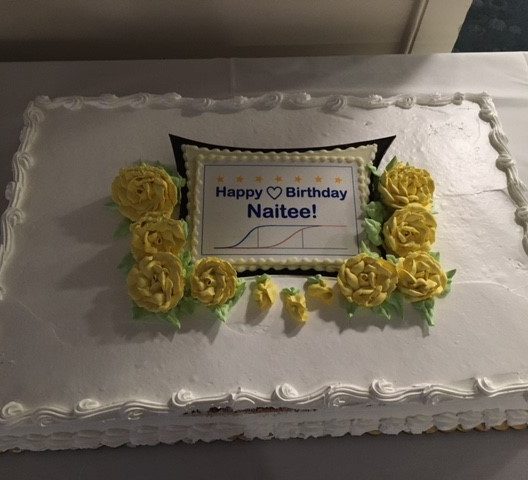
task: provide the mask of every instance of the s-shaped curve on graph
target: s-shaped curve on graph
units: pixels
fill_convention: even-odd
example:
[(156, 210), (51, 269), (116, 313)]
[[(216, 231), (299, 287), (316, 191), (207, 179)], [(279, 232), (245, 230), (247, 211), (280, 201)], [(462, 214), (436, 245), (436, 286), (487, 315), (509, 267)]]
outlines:
[[(216, 247), (213, 248), (218, 249), (270, 249), (278, 247), (297, 235), (301, 235), (303, 243), (304, 245), (303, 233), (305, 230), (322, 227), (326, 228), (331, 227), (343, 228), (347, 225), (321, 225), (263, 225), (254, 227), (248, 231), (248, 233), (239, 241), (231, 245)], [(270, 228), (274, 227), (286, 228), (289, 227), (299, 227), (293, 232), (280, 241), (269, 245), (260, 246), (260, 237), (259, 233), (261, 229)], [(254, 231), (257, 235), (257, 246), (240, 246)], [(328, 249), (335, 250), (341, 250), (345, 248), (337, 247), (327, 247)], [(302, 248), (306, 248), (303, 244)]]

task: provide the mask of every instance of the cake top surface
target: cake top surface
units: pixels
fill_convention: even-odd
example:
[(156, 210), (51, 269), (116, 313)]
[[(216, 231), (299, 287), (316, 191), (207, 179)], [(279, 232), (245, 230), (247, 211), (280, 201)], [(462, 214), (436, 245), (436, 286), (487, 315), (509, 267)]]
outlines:
[[(38, 99), (25, 111), (26, 126), (14, 161), (15, 178), (6, 191), (11, 204), (3, 217), (4, 244), (0, 256), (0, 283), (2, 287), (0, 350), (1, 406), (14, 403), (30, 410), (51, 405), (69, 409), (90, 398), (99, 406), (135, 401), (150, 405), (185, 405), (202, 398), (207, 406), (240, 398), (243, 406), (265, 403), (304, 405), (316, 400), (328, 404), (333, 389), (354, 399), (412, 400), (425, 395), (484, 395), (528, 387), (528, 358), (525, 347), (528, 330), (525, 319), (528, 308), (528, 263), (524, 245), (528, 220), (526, 194), (515, 173), (511, 158), (501, 150), (506, 143), (492, 103), (487, 95), (402, 96), (386, 99), (374, 95), (364, 98), (342, 95), (326, 97), (272, 93), (260, 97), (223, 100), (184, 99), (175, 94), (88, 98)], [(164, 326), (133, 323), (122, 274), (115, 268), (127, 247), (126, 240), (112, 241), (116, 220), (104, 207), (115, 172), (138, 160), (158, 161), (167, 166), (175, 164), (168, 134), (243, 148), (281, 148), (342, 144), (396, 135), (382, 166), (395, 154), (429, 170), (436, 180), (437, 246), (445, 263), (458, 271), (452, 294), (437, 306), (437, 326), (430, 332), (411, 310), (404, 321), (390, 322), (362, 315), (350, 322), (337, 307), (322, 308), (302, 327), (291, 322), (278, 303), (264, 316), (244, 297), (234, 306), (229, 322), (222, 324), (205, 314), (183, 323), (180, 332)], [(281, 274), (272, 277), (281, 288), (303, 286), (305, 278)]]

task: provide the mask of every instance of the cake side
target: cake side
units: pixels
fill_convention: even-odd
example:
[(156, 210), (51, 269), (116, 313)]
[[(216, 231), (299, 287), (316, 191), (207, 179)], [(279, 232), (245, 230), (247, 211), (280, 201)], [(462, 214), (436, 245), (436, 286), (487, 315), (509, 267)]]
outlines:
[[(0, 399), (4, 433), (11, 435), (30, 418), (78, 418), (88, 414), (97, 423), (100, 412), (123, 412), (128, 404), (148, 412), (196, 408), (201, 411), (247, 403), (245, 407), (310, 408), (323, 411), (328, 406), (355, 404), (359, 401), (409, 402), (414, 405), (435, 397), (466, 398), (469, 410), (479, 397), (517, 399), (510, 411), (522, 410), (526, 388), (527, 359), (520, 354), (526, 333), (521, 314), (526, 307), (526, 259), (515, 245), (511, 200), (502, 196), (503, 184), (517, 207), (516, 219), (525, 231), (523, 241), (526, 249), (527, 209), (526, 192), (519, 179), (491, 100), (486, 95), (406, 97), (360, 99), (348, 96), (316, 97), (300, 94), (272, 94), (252, 99), (209, 101), (182, 99), (176, 95), (154, 96), (143, 94), (122, 99), (106, 96), (96, 99), (70, 98), (51, 101), (40, 99), (28, 109), (22, 144), (14, 159), (15, 179), (8, 189), (10, 204), (2, 219), (4, 242), (0, 255), (0, 279), (6, 284), (2, 310), (4, 338), (17, 338), (17, 343), (51, 366), (70, 361), (69, 366), (59, 366), (57, 379), (50, 379), (41, 399), (31, 394), (30, 384), (43, 384), (44, 376), (4, 341), (0, 343), (5, 360), (1, 372), (8, 388)], [(442, 108), (478, 102), (477, 114), (491, 124), (489, 145), (499, 152), (499, 159), (486, 145), (485, 132), (477, 139), (455, 133), (458, 113), (449, 111), (447, 121), (429, 120), (434, 128), (448, 128), (455, 146), (463, 150), (476, 145), (482, 163), (476, 181), (457, 177), (467, 165), (452, 174), (433, 164), (445, 186), (438, 196), (439, 213), (445, 226), (439, 244), (448, 259), (464, 272), (454, 292), (439, 311), (440, 327), (424, 339), (421, 323), (408, 311), (407, 321), (389, 326), (366, 317), (351, 325), (338, 309), (312, 309), (312, 320), (302, 331), (289, 324), (278, 307), (264, 318), (250, 308), (248, 297), (242, 299), (230, 323), (218, 328), (206, 314), (174, 336), (160, 326), (141, 327), (131, 323), (125, 294), (111, 285), (118, 276), (110, 272), (108, 289), (100, 279), (102, 261), (115, 266), (122, 245), (109, 249), (112, 219), (106, 219), (83, 239), (84, 222), (102, 217), (104, 181), (81, 192), (69, 191), (60, 200), (72, 202), (71, 208), (43, 204), (51, 195), (28, 178), (41, 179), (48, 191), (57, 175), (38, 161), (59, 162), (60, 184), (76, 184), (76, 174), (67, 174), (68, 154), (80, 137), (83, 149), (92, 150), (89, 140), (79, 136), (82, 124), (91, 135), (100, 135), (104, 145), (95, 155), (110, 154), (112, 144), (96, 128), (99, 110), (108, 109), (116, 112), (114, 134), (124, 128), (135, 129), (154, 119), (155, 126), (141, 140), (167, 163), (171, 152), (150, 144), (149, 135), (174, 128), (211, 129), (211, 117), (188, 126), (187, 118), (180, 118), (180, 109), (251, 114), (227, 126), (231, 129), (259, 115), (261, 107), (272, 116), (258, 126), (269, 129), (257, 141), (309, 141), (289, 126), (293, 118), (306, 121), (301, 128), (311, 125), (307, 135), (319, 128), (319, 142), (340, 141), (354, 126), (361, 134), (388, 133), (405, 119), (399, 114), (421, 106), (438, 107), (438, 118), (444, 115)], [(22, 255), (32, 250), (31, 235), (38, 229), (62, 248), (68, 264), (80, 257), (89, 269), (84, 281), (79, 280), (87, 270), (66, 268), (51, 276), (51, 294), (65, 300), (55, 310), (45, 305), (50, 291), (35, 296), (31, 290), (49, 276), (50, 261), (36, 272), (29, 257), (21, 262)], [(86, 170), (88, 179), (110, 178), (120, 166), (143, 153), (128, 133), (109, 162)], [(397, 152), (413, 151), (423, 157), (439, 158), (438, 146), (418, 145), (416, 131), (394, 147)], [(268, 124), (282, 104), (291, 107), (279, 124), (288, 131), (278, 138)], [(466, 258), (467, 248), (493, 255), (489, 264)], [(474, 235), (457, 240), (450, 237), (467, 235), (466, 210), (472, 211)], [(114, 382), (115, 372), (100, 372), (103, 365), (115, 365), (128, 378)], [(278, 279), (282, 286), (301, 286), (304, 279), (283, 276)], [(39, 247), (31, 255), (52, 259), (55, 252), (53, 248)], [(500, 334), (511, 351), (499, 353), (492, 345)], [(507, 174), (504, 184), (488, 168), (493, 162)], [(154, 106), (179, 112), (156, 120)], [(81, 170), (95, 152), (88, 152), (74, 163)], [(393, 106), (388, 120), (367, 112), (380, 112)], [(41, 424), (29, 422), (27, 428), (43, 433)], [(66, 110), (74, 115), (64, 117), (44, 118)], [(484, 296), (492, 305), (474, 310)], [(266, 351), (279, 351), (276, 360), (267, 360)], [(500, 319), (508, 319), (511, 331), (505, 332)], [(149, 113), (132, 119), (134, 108)], [(28, 274), (34, 273), (35, 285), (27, 285)], [(244, 133), (235, 141), (248, 142), (251, 137)], [(309, 359), (309, 351), (321, 352), (317, 359)], [(375, 345), (383, 353), (381, 360), (371, 346)], [(499, 377), (506, 372), (521, 372), (516, 376)], [(64, 132), (72, 137), (59, 146)], [(100, 307), (101, 302), (113, 302), (112, 308)], [(387, 384), (378, 378), (392, 379), (394, 387)], [(32, 196), (26, 199), (24, 188), (30, 188)], [(426, 366), (416, 366), (416, 359), (424, 360)], [(89, 302), (80, 300), (88, 289)], [(54, 215), (65, 220), (54, 225)], [(43, 340), (35, 347), (34, 336)], [(87, 120), (77, 122), (85, 111)], [(74, 431), (84, 424), (72, 423)], [(300, 113), (316, 111), (304, 118)], [(486, 240), (475, 238), (485, 232)], [(429, 118), (426, 110), (419, 119)], [(204, 354), (208, 361), (195, 358)], [(502, 244), (503, 252), (493, 249)], [(77, 310), (70, 307), (77, 300)]]

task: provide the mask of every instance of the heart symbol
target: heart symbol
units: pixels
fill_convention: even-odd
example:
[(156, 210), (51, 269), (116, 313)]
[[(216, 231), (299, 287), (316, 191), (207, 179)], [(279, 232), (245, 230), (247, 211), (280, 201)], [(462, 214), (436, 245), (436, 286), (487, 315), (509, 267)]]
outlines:
[(270, 187), (272, 186), (268, 187), (267, 187), (266, 191), (269, 196), (274, 200), (281, 196), (282, 192), (282, 188), (280, 186), (274, 187)]

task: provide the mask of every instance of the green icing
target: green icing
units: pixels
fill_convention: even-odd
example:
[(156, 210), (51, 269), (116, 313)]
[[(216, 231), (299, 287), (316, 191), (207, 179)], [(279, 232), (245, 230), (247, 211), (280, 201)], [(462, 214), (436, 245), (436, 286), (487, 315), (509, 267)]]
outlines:
[(387, 254), (386, 256), (386, 260), (396, 265), (397, 264), (399, 260), (398, 257), (395, 256), (391, 254)]
[(237, 286), (234, 295), (229, 301), (222, 305), (219, 305), (211, 309), (218, 319), (225, 323), (227, 320), (229, 312), (238, 301), (244, 292), (246, 287), (245, 281), (239, 279), (237, 282)]
[(426, 321), (429, 326), (435, 326), (434, 315), (434, 307), (435, 303), (434, 299), (428, 299), (426, 300), (412, 303), (413, 307), (421, 314), (422, 318)]
[(429, 252), (429, 255), (435, 259), (435, 260), (439, 262), (440, 260), (440, 253), (438, 252)]
[(180, 259), (187, 278), (191, 275), (193, 268), (193, 260), (190, 252), (186, 250), (180, 255)]
[(178, 175), (171, 175), (170, 177), (176, 187), (180, 188), (185, 187), (186, 183), (186, 180), (182, 177)]
[(119, 263), (117, 268), (122, 271), (126, 274), (128, 274), (132, 268), (136, 263), (136, 262), (131, 252), (128, 252)]
[(270, 276), (266, 274), (263, 274), (255, 278), (255, 282), (256, 284), (260, 284), (264, 283), (271, 278)]
[(117, 204), (112, 199), (104, 204), (104, 206), (112, 210), (118, 210), (119, 208)]
[(292, 287), (287, 287), (289, 288), (285, 288), (280, 292), (283, 294), (289, 296), (295, 295), (299, 293), (300, 291), (299, 289)]
[(403, 319), (403, 299), (402, 295), (398, 292), (393, 292), (383, 303), (379, 305), (372, 308), (371, 310), (375, 313), (383, 317), (387, 320), (391, 320), (393, 317), (398, 316)]
[(306, 281), (307, 284), (310, 285), (316, 284), (320, 284), (322, 285), (324, 281), (322, 278), (323, 277), (319, 274), (316, 274), (318, 275), (308, 277)]
[(188, 228), (188, 223), (184, 220), (180, 220), (182, 227), (184, 232), (185, 238), (188, 238), (189, 229)]
[(373, 175), (377, 177), (381, 176), (382, 172), (378, 169), (372, 164), (367, 164), (367, 167)]
[(127, 218), (124, 217), (121, 221), (118, 226), (114, 232), (113, 237), (116, 238), (121, 238), (127, 236), (130, 232), (130, 226), (132, 222)]
[(164, 319), (177, 329), (181, 329), (181, 324), (179, 319), (177, 315), (176, 309), (172, 309), (164, 315), (163, 314)]
[(447, 296), (450, 292), (452, 287), (453, 278), (456, 272), (456, 268), (447, 272), (446, 273), (447, 279), (447, 283), (445, 288), (441, 295), (440, 294), (439, 298), (443, 298)]
[(358, 305), (350, 302), (347, 302), (346, 306), (345, 304), (345, 309), (349, 318), (352, 318), (359, 307)]
[(137, 320), (141, 319), (145, 317), (155, 315), (144, 308), (137, 306), (134, 302), (132, 306), (133, 320)]
[(366, 218), (367, 217), (380, 223), (382, 223), (389, 217), (389, 213), (384, 205), (379, 201), (370, 201), (364, 208)]
[(189, 296), (183, 297), (175, 308), (176, 308), (179, 315), (191, 315), (195, 309), (200, 303), (199, 301)]
[(366, 243), (362, 241), (361, 243), (360, 250), (361, 253), (364, 253), (374, 258), (376, 258), (378, 259), (382, 257), (376, 252), (370, 249)]
[(385, 171), (388, 171), (395, 167), (398, 162), (398, 160), (396, 156), (395, 155), (387, 165), (385, 168)]
[(370, 218), (365, 218), (364, 222), (365, 230), (368, 240), (375, 246), (380, 246), (383, 242), (381, 236), (381, 223), (377, 221)]

